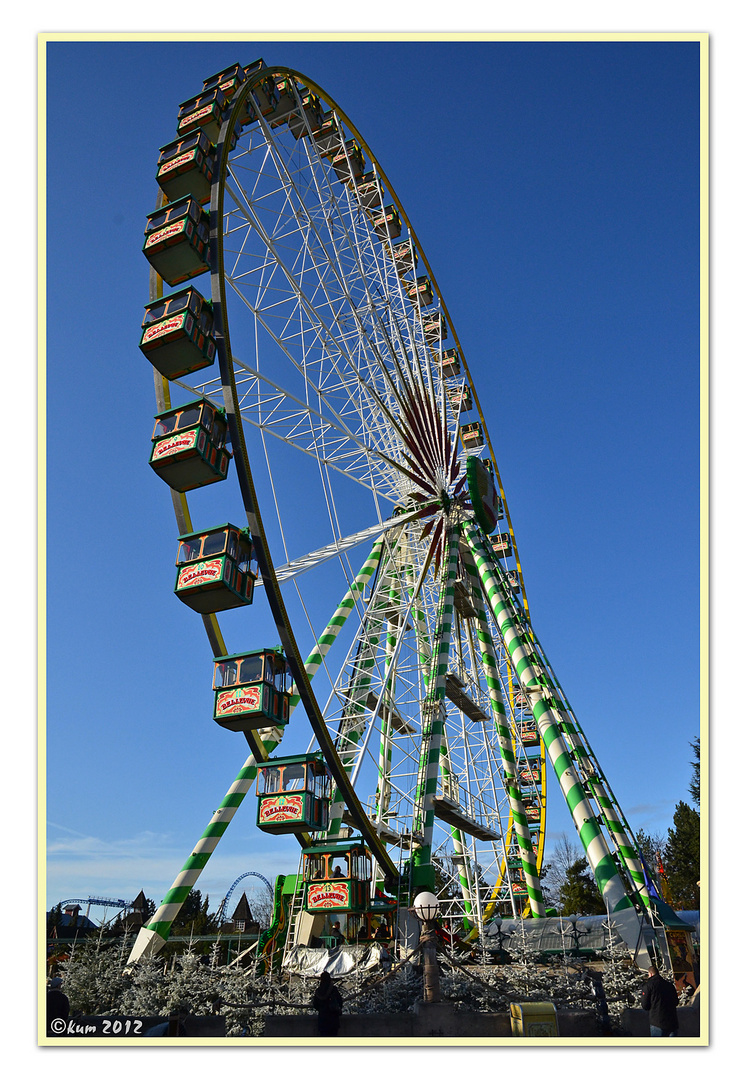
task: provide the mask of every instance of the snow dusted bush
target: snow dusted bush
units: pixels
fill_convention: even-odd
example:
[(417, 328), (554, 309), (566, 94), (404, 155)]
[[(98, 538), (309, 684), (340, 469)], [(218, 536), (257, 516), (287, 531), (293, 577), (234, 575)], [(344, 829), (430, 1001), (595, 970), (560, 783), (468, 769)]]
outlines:
[(90, 938), (74, 946), (69, 959), (60, 963), (60, 970), (64, 983), (64, 990), (70, 1002), (71, 1014), (90, 1015), (124, 1014), (123, 1005), (129, 985), (122, 973), (131, 945), (122, 939), (113, 940), (100, 934), (95, 938)]
[[(257, 976), (251, 967), (221, 964), (217, 945), (208, 958), (188, 948), (181, 954), (140, 960), (130, 973), (124, 973), (132, 942), (128, 939), (107, 939), (100, 936), (76, 946), (69, 959), (60, 966), (65, 990), (70, 1000), (71, 1015), (170, 1016), (184, 1012), (196, 1016), (220, 1015), (225, 1018), (227, 1037), (257, 1037), (262, 1035), (267, 1014), (293, 1014), (309, 1005), (317, 980), (288, 975)], [(511, 1001), (552, 1001), (559, 1010), (595, 1009), (601, 1023), (600, 986), (611, 1024), (614, 1028), (626, 1006), (637, 1005), (646, 976), (631, 964), (626, 948), (612, 945), (591, 971), (582, 957), (561, 954), (548, 962), (520, 942), (509, 964), (464, 966), (463, 959), (442, 951), (438, 956), (441, 996), (459, 1012), (495, 1013), (508, 1011)], [(423, 996), (422, 970), (416, 957), (390, 971), (356, 971), (337, 981), (343, 996), (345, 1014), (394, 1014), (412, 1011)]]

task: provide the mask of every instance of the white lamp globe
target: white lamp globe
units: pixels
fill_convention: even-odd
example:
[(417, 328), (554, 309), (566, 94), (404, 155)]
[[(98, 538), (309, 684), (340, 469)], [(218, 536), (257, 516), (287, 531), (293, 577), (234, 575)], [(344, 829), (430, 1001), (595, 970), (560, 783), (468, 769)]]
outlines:
[(433, 920), (438, 916), (439, 910), (439, 905), (437, 897), (432, 893), (427, 891), (423, 891), (417, 895), (413, 903), (413, 908), (416, 915), (421, 921), (426, 922)]

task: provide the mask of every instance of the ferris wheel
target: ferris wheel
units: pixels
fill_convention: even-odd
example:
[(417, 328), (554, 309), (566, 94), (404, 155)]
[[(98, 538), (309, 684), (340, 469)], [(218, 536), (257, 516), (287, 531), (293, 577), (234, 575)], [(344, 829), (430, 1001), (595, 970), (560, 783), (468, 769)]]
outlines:
[[(644, 886), (623, 817), (532, 629), (511, 517), (479, 398), (444, 298), (404, 206), (361, 132), (319, 85), (297, 71), (257, 63), (220, 72), (179, 109), (176, 140), (162, 148), (158, 166), (159, 203), (148, 219), (144, 251), (153, 269), (141, 347), (154, 366), (157, 410), (151, 464), (171, 488), (178, 529), (177, 596), (202, 617), (215, 663), (216, 722), (245, 735), (250, 757), (151, 925), (160, 937), (255, 778), (257, 766), (274, 754), (321, 754), (332, 783), (328, 818), (312, 835), (333, 842), (358, 833), (372, 854), (381, 887), (406, 879), (409, 891), (435, 890), (443, 917), (474, 934), (496, 915), (545, 914), (539, 878), (544, 846), (548, 753), (594, 869), (618, 908)], [(235, 721), (239, 664), (264, 654), (251, 620), (258, 604), (268, 605), (281, 645), (275, 703), (252, 722)], [(247, 521), (205, 520), (199, 488), (224, 480), (238, 486)], [(605, 842), (597, 817), (613, 839)]]

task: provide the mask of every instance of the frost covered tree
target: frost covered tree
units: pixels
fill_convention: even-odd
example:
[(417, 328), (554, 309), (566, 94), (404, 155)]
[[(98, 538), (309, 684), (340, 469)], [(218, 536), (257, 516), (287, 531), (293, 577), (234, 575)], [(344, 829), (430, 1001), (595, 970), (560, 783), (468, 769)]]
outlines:
[(167, 1011), (171, 1016), (180, 1013), (190, 1013), (197, 1016), (207, 1016), (213, 1012), (213, 1005), (218, 999), (216, 971), (206, 958), (191, 948), (175, 958), (166, 987), (165, 1000)]
[(528, 1000), (534, 998), (538, 990), (541, 998), (543, 988), (537, 987), (538, 954), (525, 932), (524, 920), (520, 920), (517, 933), (512, 935), (507, 946), (507, 950), (512, 957), (512, 964), (506, 967), (502, 973), (506, 980), (510, 994), (514, 1000)]
[(144, 1017), (167, 1015), (165, 966), (163, 957), (153, 956), (142, 959), (136, 964), (129, 977), (129, 984), (123, 1003), (123, 1014)]
[(226, 1022), (226, 1035), (230, 1037), (243, 1036), (255, 1037), (263, 1034), (264, 1024), (262, 1006), (267, 987), (267, 980), (263, 978), (260, 986), (257, 979), (252, 972), (236, 964), (219, 966), (215, 971), (215, 989), (219, 1009)]
[(123, 1012), (123, 1003), (129, 982), (123, 975), (123, 969), (131, 944), (124, 938), (105, 938), (102, 931), (97, 937), (88, 939), (74, 947), (68, 960), (61, 962), (60, 967), (65, 992), (69, 998), (71, 1014), (90, 1015), (104, 1015)]
[(640, 994), (648, 975), (640, 969), (631, 958), (629, 949), (626, 944), (619, 939), (612, 920), (608, 918), (604, 925), (608, 941), (601, 953), (604, 964), (603, 978), (611, 1015), (619, 1016), (625, 1007), (638, 1007), (640, 1003)]

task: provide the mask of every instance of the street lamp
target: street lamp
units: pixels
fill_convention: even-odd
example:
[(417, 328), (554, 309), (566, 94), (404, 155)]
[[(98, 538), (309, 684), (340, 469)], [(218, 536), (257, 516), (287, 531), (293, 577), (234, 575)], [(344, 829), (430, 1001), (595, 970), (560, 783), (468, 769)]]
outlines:
[(435, 921), (439, 912), (438, 898), (432, 892), (424, 891), (417, 895), (413, 903), (413, 910), (421, 925), (420, 938), (420, 943), (423, 959), (424, 989), (424, 1001), (429, 1004), (441, 1001), (439, 981), (439, 974), (436, 956), (436, 946)]

